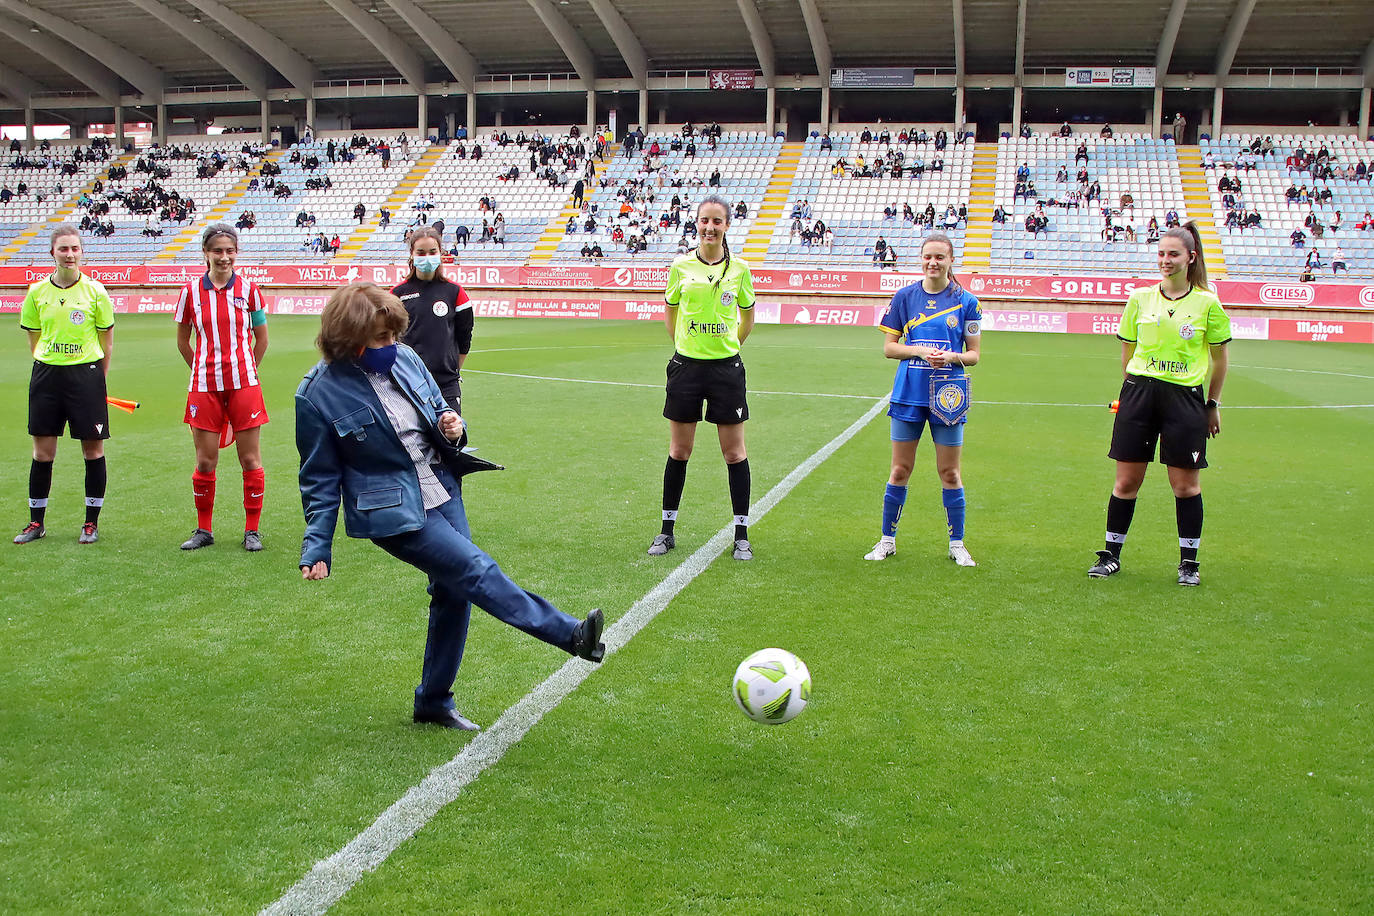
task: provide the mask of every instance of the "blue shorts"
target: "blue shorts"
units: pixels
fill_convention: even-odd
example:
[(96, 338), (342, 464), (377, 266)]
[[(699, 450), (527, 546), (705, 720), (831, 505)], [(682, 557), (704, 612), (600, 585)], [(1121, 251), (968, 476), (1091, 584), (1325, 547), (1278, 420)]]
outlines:
[(930, 417), (928, 408), (920, 407), (912, 407), (907, 409), (920, 414), (921, 419), (914, 421), (890, 416), (890, 439), (895, 442), (919, 441), (928, 421), (932, 438), (937, 445), (958, 447), (963, 445), (964, 427), (962, 423), (951, 426), (942, 424)]

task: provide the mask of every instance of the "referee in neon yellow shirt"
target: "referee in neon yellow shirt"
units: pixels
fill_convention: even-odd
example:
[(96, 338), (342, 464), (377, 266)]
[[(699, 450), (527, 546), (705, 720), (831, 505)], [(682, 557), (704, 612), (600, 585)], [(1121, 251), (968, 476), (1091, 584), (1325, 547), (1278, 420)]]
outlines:
[(676, 350), (668, 365), (664, 416), (670, 423), (670, 443), (664, 478), (661, 531), (648, 549), (649, 556), (661, 556), (675, 547), (674, 528), (697, 426), (703, 417), (715, 425), (727, 469), (734, 524), (733, 558), (740, 560), (754, 559), (747, 528), (750, 499), (750, 473), (743, 426), (748, 417), (745, 368), (738, 351), (753, 328), (755, 295), (752, 277), (747, 263), (731, 256), (726, 239), (732, 212), (731, 203), (719, 195), (708, 195), (696, 207), (697, 249), (673, 260), (665, 293), (665, 323)]
[(1208, 285), (1201, 241), (1193, 222), (1166, 231), (1159, 241), (1158, 264), (1163, 280), (1156, 286), (1134, 290), (1125, 306), (1118, 334), (1122, 341), (1123, 381), (1109, 455), (1116, 461), (1115, 484), (1108, 504), (1106, 543), (1087, 575), (1103, 579), (1121, 571), (1120, 556), (1134, 512), (1137, 496), (1158, 443), (1161, 463), (1167, 465), (1170, 484), (1175, 496), (1180, 555), (1177, 581), (1180, 586), (1196, 586), (1200, 582), (1198, 557), (1203, 521), (1200, 470), (1207, 466), (1206, 441), (1221, 432), (1220, 398), (1228, 367), (1227, 345), (1232, 337), (1230, 318)]
[(105, 381), (111, 358), (114, 317), (111, 299), (101, 283), (82, 274), (83, 243), (77, 227), (65, 222), (52, 230), (49, 247), (57, 267), (49, 277), (30, 286), (21, 308), (20, 325), (27, 333), (34, 363), (30, 381), (28, 430), (34, 441), (29, 487), (30, 522), (14, 539), (15, 544), (27, 544), (45, 536), (44, 523), (59, 435), (68, 427), (72, 438), (80, 439), (85, 460), (85, 522), (78, 540), (84, 545), (98, 541), (97, 521), (104, 501), (107, 477), (103, 441), (110, 436)]

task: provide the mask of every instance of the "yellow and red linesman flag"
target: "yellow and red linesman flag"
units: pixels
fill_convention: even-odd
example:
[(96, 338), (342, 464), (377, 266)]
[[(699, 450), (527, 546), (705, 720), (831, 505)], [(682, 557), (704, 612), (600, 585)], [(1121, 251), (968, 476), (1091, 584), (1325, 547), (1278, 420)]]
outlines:
[(126, 412), (132, 413), (140, 406), (139, 402), (113, 397), (106, 398), (108, 404)]

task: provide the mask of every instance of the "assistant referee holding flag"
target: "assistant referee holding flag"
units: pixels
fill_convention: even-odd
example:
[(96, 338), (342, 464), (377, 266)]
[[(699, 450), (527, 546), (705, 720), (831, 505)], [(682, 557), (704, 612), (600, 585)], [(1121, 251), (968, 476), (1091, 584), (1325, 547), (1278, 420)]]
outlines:
[(755, 294), (748, 263), (731, 256), (726, 238), (732, 211), (731, 203), (717, 195), (708, 195), (697, 204), (696, 223), (700, 242), (696, 250), (673, 260), (665, 293), (665, 321), (676, 350), (668, 365), (664, 417), (670, 421), (670, 446), (664, 475), (662, 528), (647, 551), (650, 556), (661, 556), (675, 547), (674, 527), (704, 400), (706, 420), (717, 425), (719, 443), (727, 466), (734, 525), (733, 557), (738, 560), (754, 559), (747, 531), (750, 496), (750, 472), (745, 445), (744, 424), (748, 417), (745, 370), (738, 351), (753, 327)]
[(1121, 571), (1120, 555), (1134, 514), (1137, 496), (1158, 443), (1161, 463), (1165, 464), (1175, 497), (1180, 556), (1177, 584), (1194, 587), (1200, 582), (1198, 557), (1203, 521), (1200, 470), (1207, 466), (1207, 440), (1220, 434), (1220, 398), (1228, 367), (1227, 345), (1232, 337), (1230, 318), (1208, 285), (1201, 241), (1193, 222), (1166, 231), (1158, 244), (1158, 265), (1162, 280), (1158, 285), (1133, 291), (1126, 305), (1119, 328), (1124, 376), (1109, 454), (1116, 462), (1115, 482), (1108, 505), (1106, 543), (1087, 575), (1102, 579)]
[(103, 285), (81, 273), (83, 247), (78, 227), (64, 222), (51, 231), (50, 250), (57, 267), (50, 276), (30, 286), (21, 308), (20, 325), (27, 333), (34, 360), (30, 383), (28, 430), (34, 441), (29, 488), (30, 523), (13, 539), (16, 544), (26, 544), (45, 536), (44, 523), (59, 435), (68, 427), (72, 438), (80, 439), (85, 460), (86, 518), (78, 541), (84, 545), (98, 541), (97, 521), (104, 501), (107, 479), (103, 442), (110, 436), (106, 398), (106, 379), (111, 357), (114, 318), (112, 302)]

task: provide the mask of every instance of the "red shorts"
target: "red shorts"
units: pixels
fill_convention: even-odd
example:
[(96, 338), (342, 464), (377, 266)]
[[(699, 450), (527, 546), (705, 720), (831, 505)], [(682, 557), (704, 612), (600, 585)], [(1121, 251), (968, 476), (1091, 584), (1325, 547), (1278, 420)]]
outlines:
[(239, 431), (265, 425), (269, 420), (260, 386), (219, 391), (188, 393), (184, 422), (194, 428), (214, 432), (224, 432), (227, 426)]

